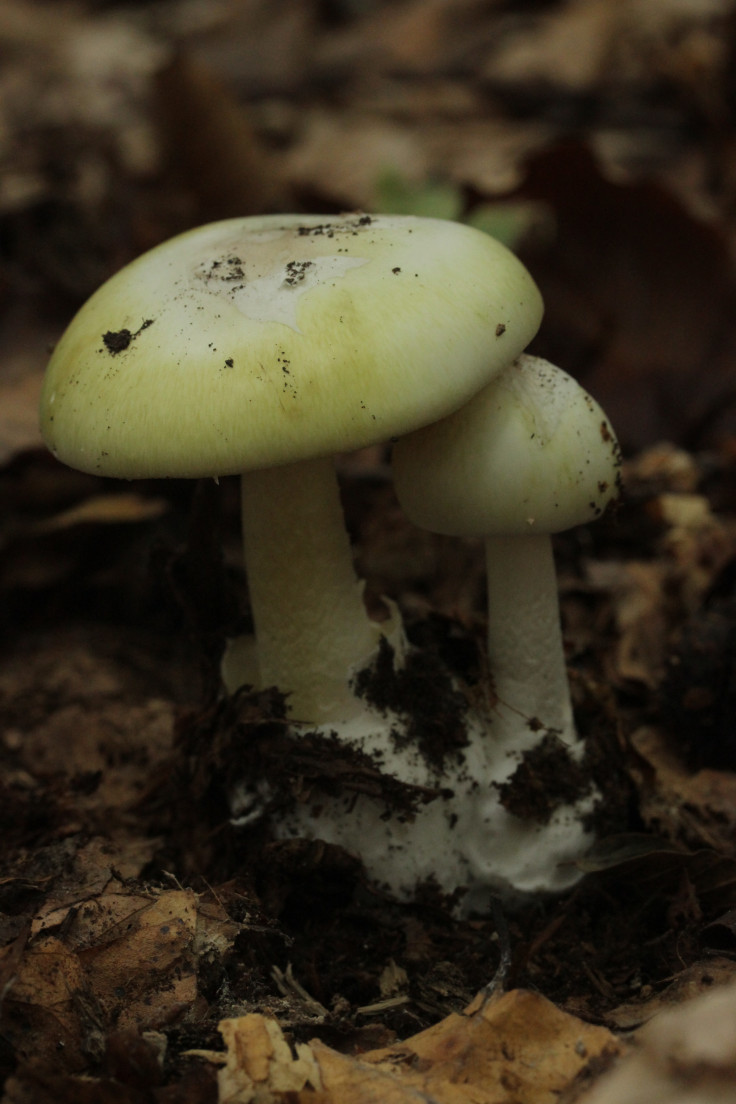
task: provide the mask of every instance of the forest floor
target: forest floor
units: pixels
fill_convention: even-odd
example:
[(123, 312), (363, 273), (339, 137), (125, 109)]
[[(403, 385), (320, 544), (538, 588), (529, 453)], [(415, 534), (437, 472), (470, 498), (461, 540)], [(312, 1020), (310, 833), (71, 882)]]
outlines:
[[(736, 6), (715, 0), (503, 2), (499, 0), (173, 0), (135, 4), (7, 0), (0, 12), (0, 784), (0, 1067), (7, 1104), (229, 1102), (513, 1104), (572, 1101), (736, 1100), (736, 198)], [(240, 549), (237, 484), (103, 480), (62, 467), (42, 448), (36, 401), (49, 350), (85, 297), (127, 260), (182, 229), (216, 218), (287, 210), (329, 214), (346, 210), (427, 214), (489, 227), (520, 252), (545, 295), (546, 319), (532, 347), (580, 379), (608, 413), (624, 447), (623, 502), (596, 525), (555, 538), (561, 608), (578, 731), (593, 749), (603, 801), (596, 840), (572, 890), (463, 918), (431, 885), (410, 903), (395, 901), (369, 883), (357, 858), (318, 841), (280, 841), (231, 823), (227, 797), (243, 746), (281, 731), (282, 703), (276, 693), (222, 695), (216, 672), (225, 638), (248, 616)], [(485, 596), (482, 544), (424, 534), (405, 519), (394, 497), (386, 454), (379, 447), (339, 459), (345, 514), (370, 599), (397, 601), (412, 639), (435, 651), (472, 687), (482, 667)]]

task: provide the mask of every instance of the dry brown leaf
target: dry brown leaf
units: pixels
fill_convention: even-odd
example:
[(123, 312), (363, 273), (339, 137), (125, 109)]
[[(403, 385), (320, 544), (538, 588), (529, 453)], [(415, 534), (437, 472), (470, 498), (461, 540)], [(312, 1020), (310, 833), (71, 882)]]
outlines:
[[(82, 1048), (83, 1030), (79, 1013), (81, 996), (85, 988), (85, 976), (77, 957), (57, 936), (47, 936), (26, 949), (3, 1003), (3, 1032), (22, 1060), (53, 1063), (60, 1069), (77, 1070), (83, 1068)], [(0, 952), (0, 962), (13, 950), (11, 945)]]
[(617, 682), (628, 680), (639, 682), (652, 689), (660, 687), (672, 654), (673, 634), (681, 627), (683, 619), (699, 610), (708, 591), (733, 556), (736, 538), (732, 520), (715, 515), (706, 497), (695, 492), (699, 475), (689, 455), (669, 445), (658, 445), (625, 464), (624, 484), (631, 503), (629, 525), (642, 536), (648, 532), (656, 555), (643, 559), (586, 561), (586, 580), (595, 588), (609, 593), (616, 626), (616, 642), (611, 658), (611, 678)]
[(311, 1048), (302, 1044), (295, 1047), (295, 1056), (276, 1022), (254, 1013), (242, 1017), (221, 1021), (219, 1028), (227, 1048), (226, 1061), (218, 1076), (219, 1104), (270, 1104), (285, 1099), (285, 1094), (301, 1094), (307, 1085), (312, 1090), (319, 1090), (321, 1086), (319, 1070)]
[(538, 994), (517, 990), (488, 1001), (478, 996), (464, 1014), (453, 1014), (403, 1043), (365, 1053), (358, 1059), (339, 1053), (315, 1039), (308, 1048), (298, 1047), (295, 1059), (275, 1023), (255, 1014), (219, 1024), (227, 1046), (226, 1064), (219, 1074), (220, 1104), (244, 1104), (283, 1101), (287, 1098), (305, 1104), (406, 1104), (422, 1101), (443, 1104), (553, 1104), (592, 1061), (598, 1063), (622, 1051), (622, 1044), (605, 1028), (590, 1025), (564, 1012)]
[(106, 494), (94, 495), (66, 510), (33, 525), (32, 529), (25, 530), (34, 534), (42, 534), (61, 531), (83, 524), (126, 524), (152, 520), (162, 516), (170, 506), (163, 498), (148, 498), (132, 492), (118, 494)]
[(637, 1049), (581, 1099), (580, 1104), (732, 1104), (736, 1096), (736, 985), (730, 984), (715, 989), (658, 1016), (637, 1034)]
[[(98, 810), (108, 818), (108, 829), (112, 828), (111, 811), (131, 809), (150, 786), (152, 769), (165, 758), (171, 747), (174, 711), (172, 703), (153, 698), (141, 705), (127, 705), (118, 701), (104, 699), (96, 703), (61, 705), (44, 720), (30, 728), (21, 738), (23, 758), (31, 772), (57, 772), (68, 777), (99, 774), (96, 784), (86, 792), (77, 793), (75, 806), (78, 812)], [(108, 692), (111, 698), (116, 689), (114, 685)]]
[[(19, 959), (14, 943), (0, 951), (0, 974), (6, 957), (14, 955), (15, 976), (10, 985), (3, 1008), (3, 1027), (24, 1060), (58, 1069), (57, 1041), (64, 1045), (62, 1068), (72, 1071), (84, 1068), (83, 1057), (102, 1048), (105, 1034), (112, 1029), (139, 1032), (158, 1028), (197, 1008), (197, 965), (204, 956), (227, 951), (239, 929), (215, 901), (199, 899), (192, 890), (133, 891), (112, 877), (103, 893), (45, 911), (37, 927), (38, 935), (28, 943)], [(44, 932), (53, 924), (55, 935)]]
[(31, 922), (30, 933), (32, 937), (48, 934), (65, 921), (71, 909), (75, 909), (82, 901), (87, 902), (106, 892), (110, 887), (119, 888), (122, 879), (139, 877), (145, 864), (150, 862), (158, 842), (133, 836), (116, 839), (94, 837), (76, 851), (69, 868), (55, 883), (51, 891)]
[(682, 971), (666, 989), (642, 1001), (624, 1003), (606, 1014), (605, 1021), (613, 1030), (625, 1031), (640, 1027), (661, 1013), (677, 1007), (699, 995), (712, 991), (713, 987), (736, 981), (736, 963), (730, 958), (709, 957), (705, 961), (693, 964)]
[[(371, 209), (375, 202), (376, 190), (380, 176), (388, 167), (400, 165), (402, 174), (409, 181), (423, 180), (432, 169), (416, 132), (416, 127), (348, 108), (337, 114), (318, 106), (304, 111), (301, 123), (299, 142), (287, 154), (285, 169), (292, 188), (329, 196), (332, 201), (350, 208)], [(330, 167), (329, 175), (324, 174), (326, 164)]]
[(634, 680), (652, 688), (658, 685), (664, 672), (668, 625), (663, 597), (666, 575), (665, 565), (661, 562), (632, 562), (592, 563), (588, 564), (588, 576), (593, 583), (611, 591), (617, 628), (617, 638), (614, 655), (615, 677), (619, 680)]
[(250, 121), (247, 107), (238, 103), (233, 93), (204, 65), (187, 56), (179, 54), (157, 76), (156, 87), (163, 138), (172, 160), (195, 197), (195, 221), (206, 222), (220, 218), (239, 217), (282, 209), (286, 201), (285, 191), (275, 166), (257, 137)]
[[(620, 1051), (620, 1044), (607, 1029), (592, 1026), (564, 1012), (540, 995), (517, 989), (489, 1002), (477, 998), (464, 1015), (452, 1015), (402, 1044), (364, 1055), (362, 1060), (399, 1077), (404, 1087), (429, 1095), (441, 1104), (484, 1104), (504, 1100), (520, 1104), (553, 1104), (592, 1059)], [(326, 1089), (330, 1087), (329, 1077), (320, 1058), (320, 1065)]]
[(571, 0), (545, 13), (530, 26), (519, 25), (516, 35), (510, 34), (485, 68), (484, 77), (494, 84), (521, 85), (544, 81), (562, 86), (570, 92), (589, 90), (604, 76), (613, 41), (622, 30), (622, 13), (629, 5), (611, 4), (609, 0)]
[(726, 771), (703, 769), (695, 772), (688, 770), (672, 749), (672, 741), (664, 731), (653, 727), (641, 727), (631, 735), (630, 742), (646, 766), (644, 770), (632, 769), (639, 791), (640, 812), (646, 825), (658, 833), (691, 846), (706, 846), (726, 855), (733, 855), (736, 838), (736, 774)]
[(38, 374), (30, 374), (15, 382), (3, 386), (0, 398), (0, 464), (5, 464), (19, 453), (27, 449), (42, 447), (42, 442), (38, 422), (38, 404), (42, 377)]
[(557, 222), (555, 244), (526, 258), (545, 298), (546, 314), (537, 345), (540, 352), (578, 376), (606, 410), (624, 448), (635, 450), (663, 438), (688, 446), (717, 439), (734, 428), (736, 381), (733, 369), (736, 340), (736, 272), (724, 228), (695, 218), (668, 190), (651, 182), (620, 183), (607, 178), (590, 153), (577, 145), (561, 145), (532, 159), (520, 195), (549, 204)]

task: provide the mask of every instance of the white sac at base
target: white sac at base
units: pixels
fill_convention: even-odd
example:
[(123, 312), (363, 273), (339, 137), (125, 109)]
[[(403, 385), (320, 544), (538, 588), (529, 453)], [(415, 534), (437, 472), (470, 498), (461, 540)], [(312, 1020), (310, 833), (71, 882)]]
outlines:
[[(498, 785), (510, 779), (519, 764), (522, 753), (538, 745), (546, 732), (534, 731), (506, 709), (485, 717), (469, 713), (466, 717), (467, 745), (447, 755), (441, 770), (426, 761), (417, 746), (404, 746), (401, 720), (366, 708), (359, 717), (337, 729), (333, 726), (291, 728), (295, 741), (311, 732), (326, 736), (367, 755), (378, 770), (390, 779), (437, 792), (425, 805), (419, 800), (413, 813), (399, 811), (387, 801), (348, 791), (335, 798), (317, 790), (271, 823), (275, 837), (320, 839), (340, 846), (360, 858), (372, 883), (401, 900), (411, 899), (420, 885), (431, 881), (449, 895), (461, 889), (461, 912), (482, 911), (489, 893), (507, 898), (521, 894), (559, 892), (576, 883), (581, 873), (576, 862), (594, 841), (582, 823), (599, 796), (592, 788), (574, 803), (557, 807), (545, 824), (512, 816), (501, 804)], [(267, 802), (264, 790), (242, 788), (233, 804), (234, 823), (250, 823)], [(567, 749), (573, 761), (579, 759), (582, 743)]]

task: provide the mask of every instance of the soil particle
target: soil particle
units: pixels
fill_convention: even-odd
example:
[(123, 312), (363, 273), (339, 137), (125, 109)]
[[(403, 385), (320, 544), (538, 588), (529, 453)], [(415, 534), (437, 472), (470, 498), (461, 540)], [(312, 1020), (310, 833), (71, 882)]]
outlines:
[(525, 820), (531, 820), (541, 824), (547, 824), (555, 810), (562, 805), (574, 803), (590, 786), (590, 776), (583, 766), (572, 759), (567, 748), (554, 733), (547, 733), (535, 747), (523, 753), (519, 766), (507, 781), (497, 786), (501, 803), (509, 813)]
[(153, 324), (154, 319), (147, 319), (142, 324), (137, 331), (133, 332), (126, 328), (116, 331), (108, 331), (102, 335), (102, 339), (104, 346), (109, 353), (114, 356), (128, 349), (138, 335)]
[(440, 769), (448, 756), (455, 754), (469, 743), (464, 719), (469, 704), (464, 696), (454, 685), (447, 671), (436, 655), (426, 651), (410, 650), (403, 665), (398, 668), (395, 663), (395, 652), (383, 636), (375, 663), (357, 674), (354, 686), (355, 694), (384, 714), (392, 713), (401, 719), (401, 728), (396, 728), (395, 737), (398, 747), (413, 744), (419, 747), (427, 762)]

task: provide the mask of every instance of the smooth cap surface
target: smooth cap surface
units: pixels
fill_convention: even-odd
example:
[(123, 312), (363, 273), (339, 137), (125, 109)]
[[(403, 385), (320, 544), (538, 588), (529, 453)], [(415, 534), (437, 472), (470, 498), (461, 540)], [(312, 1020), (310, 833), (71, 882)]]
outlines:
[(541, 358), (522, 355), (456, 413), (397, 442), (393, 456), (394, 482), (399, 501), (412, 522), (429, 530), (450, 535), (483, 536), (558, 532), (596, 519), (619, 494), (620, 451), (614, 433), (602, 409), (578, 383), (563, 371)]
[(541, 296), (525, 268), (510, 252), (486, 234), (452, 222), (406, 217), (276, 215), (223, 221), (182, 234), (140, 257), (107, 281), (78, 312), (57, 346), (48, 367), (41, 400), (41, 425), (45, 441), (62, 462), (85, 471), (118, 477), (213, 476), (278, 465), (360, 447), (411, 431), (456, 409), (518, 355), (536, 332), (542, 315)]

